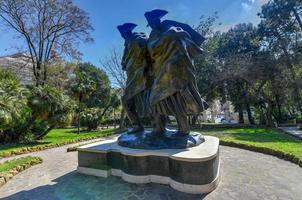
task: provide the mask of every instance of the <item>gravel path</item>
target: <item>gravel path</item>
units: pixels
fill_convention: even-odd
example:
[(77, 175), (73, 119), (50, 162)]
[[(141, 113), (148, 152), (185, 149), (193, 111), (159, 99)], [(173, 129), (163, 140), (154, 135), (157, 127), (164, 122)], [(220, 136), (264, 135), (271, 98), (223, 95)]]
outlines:
[(302, 200), (302, 169), (296, 165), (291, 163), (271, 156), (240, 149), (222, 146), (220, 147), (221, 157), (221, 181), (217, 189), (211, 193), (206, 195), (191, 195), (178, 192), (164, 185), (156, 184), (147, 184), (139, 185), (127, 183), (116, 177), (104, 178), (100, 178), (78, 174), (75, 170), (77, 166), (77, 152), (66, 152), (66, 148), (76, 144), (65, 146), (27, 154), (42, 157), (44, 161), (42, 164), (34, 166), (24, 171), (17, 175), (5, 185), (0, 188), (0, 198), (5, 199), (26, 200), (63, 200), (67, 199), (82, 200), (91, 200), (95, 199), (100, 200), (118, 200), (122, 199), (137, 200), (164, 200), (168, 199), (179, 200), (193, 200), (197, 199), (214, 200), (228, 200), (232, 199), (239, 200), (257, 200), (261, 199), (270, 200)]

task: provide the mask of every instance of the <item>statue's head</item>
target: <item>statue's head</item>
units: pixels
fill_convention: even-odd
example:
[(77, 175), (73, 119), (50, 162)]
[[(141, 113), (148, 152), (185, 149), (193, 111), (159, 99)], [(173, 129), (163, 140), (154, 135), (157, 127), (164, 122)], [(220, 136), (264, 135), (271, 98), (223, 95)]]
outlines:
[(133, 30), (137, 25), (133, 23), (124, 23), (124, 24), (117, 26), (117, 28), (119, 31), (121, 35), (124, 39), (129, 39), (132, 35), (133, 33), (132, 32)]
[(155, 9), (153, 10), (148, 12), (144, 12), (146, 13), (144, 14), (146, 19), (148, 23), (147, 27), (148, 26), (149, 26), (153, 29), (159, 28), (160, 24), (161, 24), (161, 20), (160, 19), (168, 13), (168, 11), (160, 9)]

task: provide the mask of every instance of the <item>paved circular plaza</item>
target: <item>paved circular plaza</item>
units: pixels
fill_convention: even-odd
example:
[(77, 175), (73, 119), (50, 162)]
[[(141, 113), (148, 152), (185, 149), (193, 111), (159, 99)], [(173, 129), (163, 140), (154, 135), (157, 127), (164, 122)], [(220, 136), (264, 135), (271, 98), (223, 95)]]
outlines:
[[(139, 185), (127, 183), (116, 177), (104, 178), (83, 175), (79, 174), (75, 171), (77, 166), (77, 152), (66, 153), (66, 146), (38, 152), (32, 153), (30, 155), (40, 156), (44, 159), (43, 163), (30, 168), (17, 175), (5, 185), (0, 188), (0, 198), (4, 199), (27, 200), (78, 200), (82, 199), (87, 200), (119, 200), (123, 199), (136, 200), (165, 200), (169, 199), (178, 200), (196, 200), (200, 199), (209, 200), (228, 200), (232, 199), (245, 200), (283, 200), (302, 200), (302, 169), (296, 165), (286, 161), (271, 156), (235, 148), (220, 146), (221, 158), (221, 181), (217, 189), (211, 193), (206, 195), (191, 195), (178, 192), (165, 185), (155, 184), (147, 184)], [(0, 162), (4, 162), (3, 158)]]

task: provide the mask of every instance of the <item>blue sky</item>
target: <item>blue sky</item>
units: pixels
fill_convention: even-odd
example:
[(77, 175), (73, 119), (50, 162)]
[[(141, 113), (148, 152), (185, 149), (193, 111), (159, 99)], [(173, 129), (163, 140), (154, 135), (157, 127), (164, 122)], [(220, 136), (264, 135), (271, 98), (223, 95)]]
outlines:
[[(251, 22), (256, 24), (260, 21), (256, 14), (260, 12), (261, 6), (268, 0), (74, 0), (74, 3), (89, 13), (92, 24), (95, 30), (92, 35), (96, 42), (89, 44), (82, 44), (78, 47), (83, 54), (83, 61), (92, 63), (98, 66), (100, 59), (104, 59), (110, 52), (113, 47), (121, 51), (123, 47), (123, 41), (119, 33), (116, 28), (117, 25), (127, 22), (133, 22), (139, 25), (134, 31), (143, 31), (149, 33), (150, 29), (146, 27), (146, 23), (143, 12), (158, 8), (164, 9), (170, 12), (164, 18), (187, 23), (191, 25), (197, 25), (201, 15), (208, 16), (217, 11), (219, 17), (218, 22), (223, 24), (215, 28), (224, 31), (235, 24), (243, 22)], [(0, 56), (6, 55), (16, 52), (16, 48), (23, 48), (24, 46), (21, 40), (17, 40), (13, 32), (9, 31), (0, 26)]]

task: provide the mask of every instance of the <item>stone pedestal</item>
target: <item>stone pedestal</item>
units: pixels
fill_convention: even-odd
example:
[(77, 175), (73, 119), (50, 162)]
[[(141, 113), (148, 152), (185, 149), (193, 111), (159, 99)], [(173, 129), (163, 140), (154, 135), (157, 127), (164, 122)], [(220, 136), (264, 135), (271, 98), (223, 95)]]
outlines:
[(78, 172), (85, 174), (103, 177), (107, 177), (111, 175), (115, 176), (119, 176), (125, 181), (133, 183), (154, 183), (167, 184), (176, 190), (183, 192), (195, 194), (208, 193), (215, 189), (219, 181), (219, 170), (220, 166), (219, 153), (219, 139), (215, 137), (205, 136), (205, 142), (197, 146), (184, 149), (169, 149), (151, 150), (135, 149), (119, 146), (117, 143), (117, 138), (110, 140), (103, 141), (83, 146), (78, 148)]

